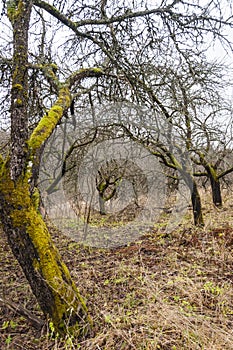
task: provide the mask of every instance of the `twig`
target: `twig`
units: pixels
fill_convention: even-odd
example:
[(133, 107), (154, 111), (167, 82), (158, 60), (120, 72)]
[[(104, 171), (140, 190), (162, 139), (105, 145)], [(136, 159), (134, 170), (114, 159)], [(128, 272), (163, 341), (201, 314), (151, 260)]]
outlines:
[(11, 301), (9, 301), (0, 297), (0, 304), (2, 304), (6, 306), (11, 310), (27, 318), (34, 328), (41, 330), (44, 325), (44, 321), (41, 320), (35, 316), (27, 310), (21, 306)]

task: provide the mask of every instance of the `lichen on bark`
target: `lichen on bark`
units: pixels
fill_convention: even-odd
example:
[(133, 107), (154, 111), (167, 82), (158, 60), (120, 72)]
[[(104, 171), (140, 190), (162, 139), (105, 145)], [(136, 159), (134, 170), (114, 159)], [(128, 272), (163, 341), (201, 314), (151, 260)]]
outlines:
[(28, 142), (28, 146), (33, 152), (41, 147), (43, 143), (47, 140), (64, 114), (64, 111), (70, 106), (71, 100), (71, 96), (68, 88), (64, 83), (64, 87), (60, 88), (58, 99), (55, 103), (43, 117), (36, 128), (34, 130)]
[(9, 167), (0, 161), (0, 191), (1, 207), (0, 214), (4, 230), (7, 234), (7, 237), (12, 249), (19, 261), (35, 295), (43, 311), (48, 314), (52, 321), (57, 332), (61, 333), (71, 332), (75, 332), (77, 336), (82, 335), (90, 328), (91, 321), (88, 315), (86, 305), (77, 288), (71, 278), (69, 271), (63, 262), (58, 251), (52, 241), (47, 227), (42, 217), (38, 212), (36, 202), (31, 194), (27, 176), (20, 177), (16, 182), (11, 180), (10, 175)]
[[(13, 23), (17, 15), (18, 11), (19, 11), (18, 6), (19, 1), (12, 0), (8, 0), (10, 1), (7, 1), (7, 13), (9, 20)], [(20, 6), (22, 6), (22, 1), (20, 1)]]
[(7, 2), (7, 13), (13, 29), (13, 41), (12, 78), (11, 101), (11, 175), (12, 179), (16, 179), (21, 173), (26, 163), (27, 151), (27, 146), (25, 142), (28, 137), (28, 34), (32, 2), (28, 0), (11, 0)]
[(43, 117), (28, 139), (28, 35), (32, 0), (10, 0), (8, 4), (8, 15), (13, 31), (13, 53), (11, 101), (11, 153), (5, 161), (0, 155), (0, 220), (12, 251), (22, 268), (36, 298), (45, 315), (49, 316), (57, 332), (61, 334), (74, 331), (77, 336), (84, 334), (89, 328), (91, 323), (85, 303), (71, 277), (67, 267), (63, 262), (59, 253), (52, 241), (48, 228), (38, 209), (39, 195), (36, 189), (32, 167), (38, 159), (38, 151), (51, 134), (71, 102), (70, 92), (68, 87), (64, 84), (60, 85), (55, 75), (50, 74), (50, 78), (55, 80), (58, 87), (58, 98), (47, 114)]

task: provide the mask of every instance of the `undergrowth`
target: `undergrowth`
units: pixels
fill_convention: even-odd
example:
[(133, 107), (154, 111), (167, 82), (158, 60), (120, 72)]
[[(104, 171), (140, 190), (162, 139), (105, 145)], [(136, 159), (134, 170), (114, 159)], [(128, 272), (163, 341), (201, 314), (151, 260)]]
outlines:
[[(52, 323), (44, 318), (17, 263), (10, 252), (3, 233), (0, 234), (1, 285), (0, 292), (0, 348), (16, 350), (45, 349), (118, 350), (136, 349), (141, 350), (228, 350), (233, 349), (233, 257), (232, 252), (233, 242), (231, 200), (225, 202), (223, 209), (217, 209), (209, 205), (204, 206), (206, 228), (195, 228), (190, 223), (190, 213), (173, 232), (166, 233), (164, 222), (166, 217), (156, 224), (152, 231), (129, 245), (110, 250), (88, 248), (84, 247), (62, 235), (53, 228), (52, 235), (81, 293), (85, 297), (94, 322), (93, 333), (86, 339), (81, 341), (69, 335), (64, 339), (60, 339), (54, 333)], [(28, 318), (9, 306), (11, 302), (27, 310), (36, 317), (44, 320), (44, 327), (39, 330), (34, 327)], [(8, 306), (4, 301), (9, 301)]]

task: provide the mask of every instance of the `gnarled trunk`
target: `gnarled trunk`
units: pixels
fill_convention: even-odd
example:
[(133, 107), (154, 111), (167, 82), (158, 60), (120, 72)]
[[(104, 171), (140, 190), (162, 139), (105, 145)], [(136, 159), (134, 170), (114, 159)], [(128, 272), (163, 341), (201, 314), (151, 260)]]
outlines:
[(43, 312), (51, 318), (57, 333), (75, 332), (76, 335), (82, 335), (87, 332), (91, 323), (87, 313), (87, 309), (84, 302), (71, 278), (68, 270), (66, 266), (62, 261), (60, 256), (52, 241), (47, 227), (38, 210), (38, 194), (31, 195), (27, 177), (28, 176), (20, 177), (16, 182), (11, 180), (9, 170), (2, 162), (1, 168), (0, 195), (0, 219), (2, 223), (4, 231), (14, 255), (22, 268), (34, 294)]
[(206, 171), (207, 171), (208, 177), (210, 181), (212, 194), (212, 200), (215, 206), (220, 207), (222, 207), (222, 199), (220, 181), (218, 175), (217, 177), (217, 172), (214, 166), (209, 163), (205, 162), (203, 162), (203, 165)]
[(78, 336), (86, 333), (91, 323), (85, 304), (57, 250), (52, 242), (48, 229), (39, 212), (39, 193), (35, 186), (36, 175), (32, 172), (39, 166), (41, 148), (46, 140), (51, 134), (59, 121), (70, 104), (70, 93), (67, 85), (59, 84), (58, 99), (42, 119), (29, 138), (28, 131), (28, 34), (32, 2), (28, 0), (12, 0), (7, 2), (8, 8), (8, 16), (13, 28), (13, 56), (11, 106), (11, 152), (9, 158), (4, 161), (0, 154), (0, 219), (11, 249), (23, 270), (34, 294), (43, 312), (50, 317), (56, 331), (60, 333), (74, 332)]
[(194, 180), (193, 182), (191, 190), (190, 188), (191, 192), (192, 207), (193, 211), (194, 223), (196, 226), (204, 226), (204, 221), (202, 211), (201, 200), (200, 195), (198, 191), (196, 182)]
[(192, 175), (188, 173), (184, 172), (182, 172), (182, 175), (184, 179), (186, 184), (189, 188), (191, 196), (192, 207), (194, 223), (197, 226), (204, 226), (204, 221), (202, 211), (201, 198), (198, 189), (197, 185)]
[(218, 208), (222, 207), (222, 201), (221, 190), (220, 183), (219, 179), (215, 176), (213, 176), (210, 174), (209, 176), (211, 185), (212, 197), (213, 202), (215, 206), (220, 207)]

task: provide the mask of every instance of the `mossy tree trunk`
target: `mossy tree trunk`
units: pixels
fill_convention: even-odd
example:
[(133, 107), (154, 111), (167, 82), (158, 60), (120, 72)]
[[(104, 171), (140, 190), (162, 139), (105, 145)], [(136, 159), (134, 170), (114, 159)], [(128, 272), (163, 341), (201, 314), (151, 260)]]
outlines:
[(8, 164), (2, 163), (1, 168), (0, 195), (0, 218), (10, 246), (14, 255), (18, 261), (44, 314), (49, 316), (57, 332), (61, 334), (69, 332), (73, 332), (77, 335), (83, 335), (88, 331), (90, 324), (85, 304), (76, 287), (65, 264), (63, 263), (59, 253), (52, 241), (47, 227), (38, 210), (38, 198), (36, 194), (31, 194), (27, 176), (21, 176), (14, 182), (10, 176), (10, 170)]
[(202, 211), (201, 200), (200, 195), (198, 190), (197, 185), (195, 181), (194, 180), (192, 186), (191, 191), (192, 209), (193, 210), (194, 224), (197, 226), (204, 226), (204, 221)]
[(184, 179), (186, 184), (189, 188), (191, 196), (192, 207), (194, 223), (197, 226), (204, 226), (204, 220), (202, 211), (201, 198), (198, 189), (197, 185), (192, 175), (188, 173), (182, 171), (182, 175)]
[[(49, 316), (57, 332), (63, 334), (72, 331), (78, 336), (86, 334), (91, 324), (85, 304), (74, 283), (66, 266), (63, 262), (51, 239), (48, 229), (39, 211), (39, 193), (36, 188), (33, 176), (33, 168), (39, 160), (37, 156), (47, 138), (49, 137), (71, 103), (70, 93), (68, 83), (59, 85), (57, 100), (49, 111), (41, 120), (30, 136), (28, 133), (28, 32), (31, 8), (31, 1), (12, 1), (8, 1), (8, 16), (12, 24), (14, 35), (13, 39), (14, 44), (12, 78), (11, 121), (11, 139), (12, 145), (10, 154), (5, 160), (0, 154), (0, 218), (5, 233), (13, 253), (22, 268), (34, 294), (44, 314)], [(85, 75), (83, 70), (81, 76)]]
[[(203, 175), (207, 175), (210, 181), (212, 196), (212, 200), (215, 206), (220, 207), (222, 207), (222, 198), (220, 180), (221, 175), (219, 176), (218, 177), (217, 170), (217, 163), (220, 163), (216, 161), (216, 165), (214, 165), (209, 162), (205, 159), (205, 155), (201, 152), (197, 152), (200, 158), (200, 164), (204, 167), (207, 174)], [(231, 168), (227, 171), (222, 173), (223, 177), (226, 174), (231, 172), (233, 168)]]
[(31, 1), (8, 1), (8, 16), (13, 28), (13, 52), (12, 73), (11, 106), (11, 165), (10, 169), (12, 178), (15, 179), (20, 175), (25, 167), (27, 152), (26, 141), (28, 138), (28, 62), (28, 34), (31, 9)]
[(222, 200), (221, 189), (220, 182), (218, 178), (212, 178), (212, 177), (210, 178), (212, 194), (212, 198), (214, 205), (220, 208), (222, 207)]
[(206, 165), (206, 170), (208, 174), (208, 176), (210, 180), (212, 194), (212, 198), (214, 205), (220, 208), (221, 206), (222, 208), (222, 199), (221, 190), (220, 181), (217, 175), (216, 171), (213, 166), (209, 165)]

